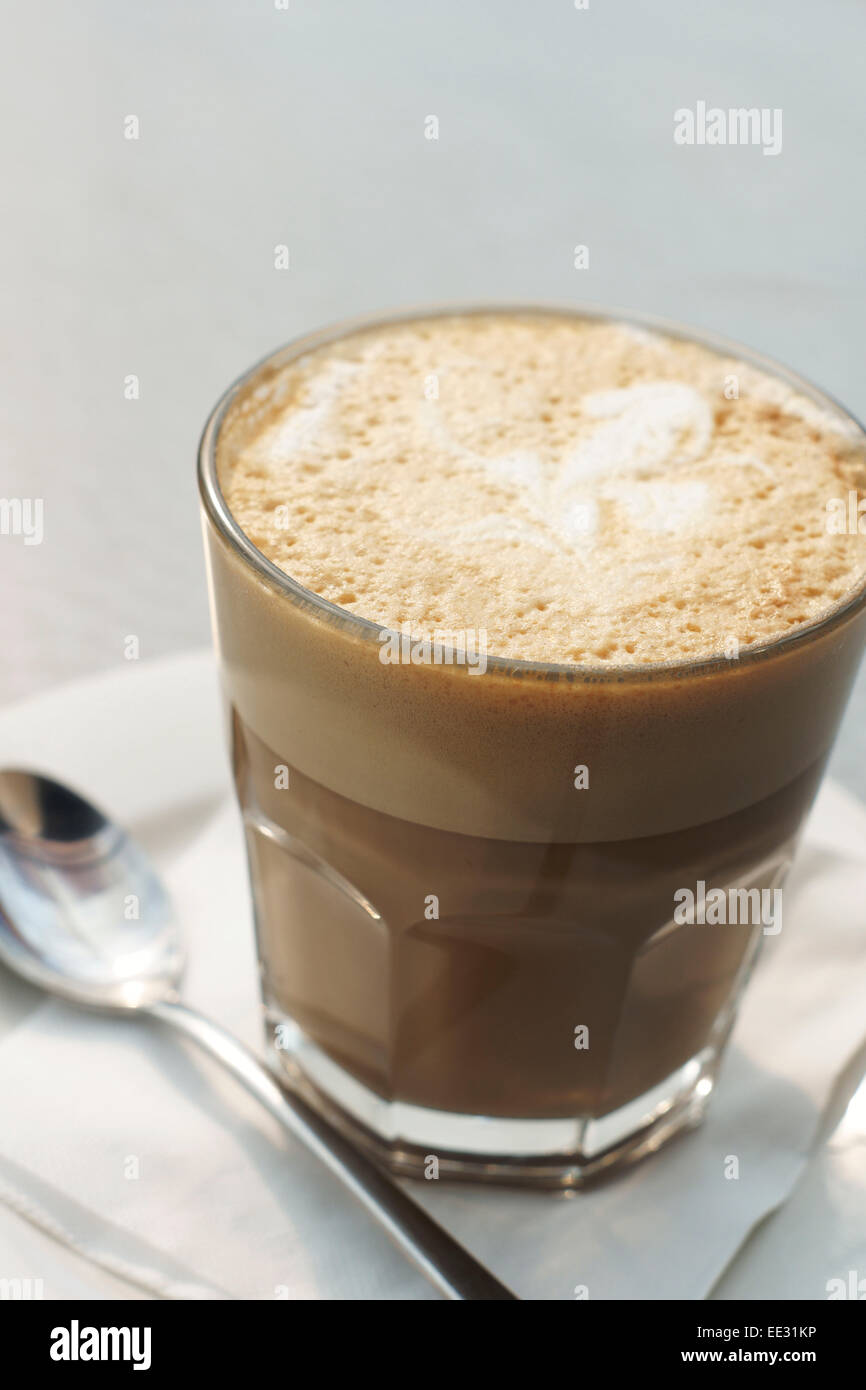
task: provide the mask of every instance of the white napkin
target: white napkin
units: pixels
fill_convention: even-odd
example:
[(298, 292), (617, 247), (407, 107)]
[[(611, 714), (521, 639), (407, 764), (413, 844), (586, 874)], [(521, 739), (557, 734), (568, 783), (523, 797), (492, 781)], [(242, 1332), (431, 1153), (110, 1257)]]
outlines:
[[(348, 1195), (210, 1060), (155, 1021), (109, 1020), (50, 1001), (24, 1015), (0, 1043), (0, 1199), (105, 1268), (158, 1295), (181, 1298), (418, 1299), (437, 1297)], [(830, 783), (822, 791), (786, 891), (784, 926), (779, 936), (766, 938), (705, 1125), (604, 1186), (570, 1196), (436, 1183), (407, 1184), (408, 1189), (523, 1298), (572, 1299), (583, 1285), (591, 1298), (704, 1298), (754, 1226), (788, 1196), (806, 1161), (834, 1081), (866, 1035), (866, 810)], [(190, 945), (187, 997), (258, 1048), (262, 1039), (246, 874), (237, 814), (227, 803), (168, 869), (169, 884)], [(739, 1178), (725, 1177), (730, 1155), (739, 1160)], [(3, 993), (27, 990), (6, 980)]]

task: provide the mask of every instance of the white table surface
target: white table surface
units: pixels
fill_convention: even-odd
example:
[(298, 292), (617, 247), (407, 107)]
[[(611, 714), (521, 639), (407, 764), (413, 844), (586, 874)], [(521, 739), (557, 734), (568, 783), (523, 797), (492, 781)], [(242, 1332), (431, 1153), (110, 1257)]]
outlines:
[[(862, 87), (866, 10), (854, 0), (733, 0), (721, 7), (687, 1), (592, 0), (584, 12), (565, 0), (400, 5), (396, 0), (289, 0), (285, 11), (269, 0), (156, 0), (147, 6), (105, 0), (7, 7), (0, 64), (0, 118), (4, 132), (2, 366), (1, 496), (44, 498), (45, 540), (38, 547), (0, 536), (0, 703), (121, 662), (125, 638), (138, 636), (143, 660), (204, 643), (208, 633), (193, 467), (196, 440), (208, 408), (230, 378), (278, 343), (331, 320), (401, 304), (442, 300), (586, 301), (648, 311), (725, 333), (791, 364), (866, 415)], [(864, 1106), (855, 1107), (790, 1204), (755, 1236), (751, 1256), (721, 1282), (720, 1297), (802, 1295), (804, 1259), (835, 1274), (846, 1258), (866, 1272), (866, 1216), (851, 1199), (866, 1147)], [(775, 159), (754, 148), (683, 148), (673, 144), (673, 111), (697, 103), (783, 109), (783, 150)], [(53, 1292), (133, 1296), (0, 1209), (0, 1268), (42, 1268)], [(866, 672), (861, 674), (832, 763), (833, 775), (866, 800)], [(590, 246), (590, 268), (574, 270), (574, 244)], [(291, 269), (274, 270), (275, 245), (289, 245)], [(123, 399), (128, 374), (140, 377), (140, 400)], [(123, 139), (126, 116), (139, 116), (140, 139)], [(439, 117), (440, 140), (424, 139), (427, 116)]]

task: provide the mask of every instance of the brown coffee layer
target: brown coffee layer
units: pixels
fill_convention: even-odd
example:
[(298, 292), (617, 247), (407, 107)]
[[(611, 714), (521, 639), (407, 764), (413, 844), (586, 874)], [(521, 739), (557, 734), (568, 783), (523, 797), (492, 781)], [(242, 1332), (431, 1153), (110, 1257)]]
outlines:
[[(675, 892), (683, 887), (771, 889), (790, 855), (822, 768), (812, 768), (778, 793), (733, 816), (679, 833), (596, 845), (523, 844), (461, 836), (382, 815), (325, 790), (292, 770), (289, 785), (275, 789), (272, 768), (282, 760), (234, 718), (234, 746), (238, 792), (253, 825), (263, 818), (277, 833), (248, 832), (257, 904), (258, 941), (267, 1001), (275, 1017), (289, 1017), (349, 1072), (380, 1095), (446, 1111), (529, 1118), (605, 1115), (651, 1089), (719, 1037), (760, 922), (752, 920), (712, 925), (673, 922)], [(585, 1047), (574, 1047), (577, 1028), (585, 1029)]]

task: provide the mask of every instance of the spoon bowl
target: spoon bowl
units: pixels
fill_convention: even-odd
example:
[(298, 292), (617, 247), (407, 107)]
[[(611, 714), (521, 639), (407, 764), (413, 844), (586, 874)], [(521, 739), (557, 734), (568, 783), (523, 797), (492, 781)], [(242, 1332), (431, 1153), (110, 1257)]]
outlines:
[(77, 792), (39, 773), (15, 769), (0, 771), (0, 960), (30, 982), (80, 1004), (106, 1009), (144, 1008), (174, 996), (183, 970), (184, 954), (168, 896), (144, 852), (127, 834)]

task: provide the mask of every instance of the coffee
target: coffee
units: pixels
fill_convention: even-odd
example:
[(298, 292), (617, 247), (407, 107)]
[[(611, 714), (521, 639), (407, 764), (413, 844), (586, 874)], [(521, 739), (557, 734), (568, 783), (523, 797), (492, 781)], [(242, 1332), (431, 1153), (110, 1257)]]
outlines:
[[(279, 356), (244, 382), (211, 425), (208, 539), (215, 618), (231, 719), (237, 785), (247, 824), (265, 1002), (287, 1065), (408, 1172), (433, 1152), (449, 1170), (580, 1176), (653, 1145), (702, 1106), (757, 943), (771, 922), (683, 923), (674, 917), (678, 890), (777, 888), (818, 783), (862, 648), (866, 535), (828, 527), (829, 505), (866, 489), (861, 434), (830, 402), (738, 358), (626, 325), (562, 314), (494, 313), (432, 317), (377, 326)], [(460, 648), (488, 653), (487, 663), (460, 663)], [(382, 628), (401, 635), (386, 662)]]
[(359, 616), (398, 630), (407, 622), (420, 631), (485, 631), (495, 655), (533, 661), (611, 665), (687, 660), (725, 654), (725, 644), (765, 642), (815, 618), (860, 583), (866, 564), (866, 536), (829, 533), (826, 502), (864, 484), (861, 443), (842, 419), (755, 369), (686, 341), (647, 335), (616, 324), (561, 318), (481, 316), (430, 320), (357, 334), (285, 366), (226, 423), (221, 481), (230, 509), (259, 550), (299, 583)]

